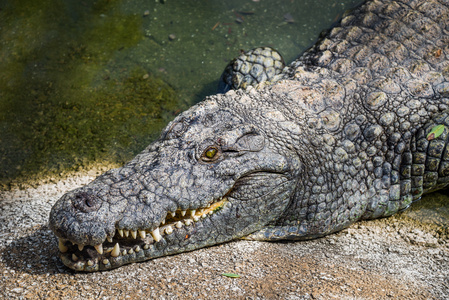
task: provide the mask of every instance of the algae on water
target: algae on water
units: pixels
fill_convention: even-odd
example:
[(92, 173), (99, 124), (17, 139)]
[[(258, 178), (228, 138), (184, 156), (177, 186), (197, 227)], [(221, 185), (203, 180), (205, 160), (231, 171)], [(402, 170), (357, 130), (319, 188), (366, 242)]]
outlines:
[(140, 66), (128, 65), (117, 70), (109, 70), (104, 67), (119, 52), (136, 45), (143, 37), (141, 30), (141, 16), (129, 15), (119, 15), (113, 8), (113, 1), (99, 1), (87, 9), (66, 1), (65, 6), (58, 1), (28, 1), (20, 0), (3, 7), (2, 41), (4, 46), (1, 52), (3, 64), (0, 85), (0, 128), (2, 133), (0, 137), (0, 182), (4, 188), (13, 178), (31, 178), (35, 174), (57, 174), (67, 169), (76, 169), (95, 161), (125, 162), (153, 140), (178, 108), (176, 92), (170, 86)]
[(344, 11), (361, 0), (252, 1), (186, 0), (169, 1), (117, 0), (77, 1), (73, 0), (55, 1), (8, 0), (0, 2), (0, 59), (2, 66), (0, 73), (0, 188), (9, 188), (10, 184), (87, 168), (92, 164), (122, 164), (144, 148), (148, 143), (159, 135), (160, 129), (178, 113), (216, 91), (217, 82), (225, 65), (243, 49), (247, 50), (259, 46), (273, 46), (283, 53), (286, 61), (291, 61), (317, 38), (320, 31), (327, 28), (341, 16)]

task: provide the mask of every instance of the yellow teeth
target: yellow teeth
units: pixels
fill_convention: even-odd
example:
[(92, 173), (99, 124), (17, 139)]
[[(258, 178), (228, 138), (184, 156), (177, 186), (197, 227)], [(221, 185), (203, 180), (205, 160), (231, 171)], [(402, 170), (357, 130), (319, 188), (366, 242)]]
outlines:
[(165, 229), (165, 233), (167, 234), (171, 234), (173, 232), (173, 228), (171, 226), (167, 226)]
[(101, 244), (97, 244), (99, 245), (94, 246), (97, 252), (101, 255), (103, 254), (103, 245)]
[(143, 230), (139, 230), (138, 233), (139, 231), (139, 236), (143, 239), (147, 238), (146, 237), (146, 232)]
[(111, 256), (116, 257), (118, 257), (120, 254), (120, 248), (119, 243), (116, 243), (112, 251), (111, 252)]
[(160, 235), (159, 228), (157, 228), (151, 232), (151, 234), (153, 238), (156, 242), (159, 242), (161, 240), (162, 236)]
[(137, 238), (137, 231), (129, 231), (131, 232), (131, 236), (135, 239)]
[(67, 248), (64, 244), (64, 241), (60, 239), (59, 239), (58, 243), (58, 247), (60, 251), (60, 252), (64, 253), (68, 251), (68, 246)]
[(84, 245), (79, 244), (78, 247), (79, 251), (82, 251), (84, 249)]

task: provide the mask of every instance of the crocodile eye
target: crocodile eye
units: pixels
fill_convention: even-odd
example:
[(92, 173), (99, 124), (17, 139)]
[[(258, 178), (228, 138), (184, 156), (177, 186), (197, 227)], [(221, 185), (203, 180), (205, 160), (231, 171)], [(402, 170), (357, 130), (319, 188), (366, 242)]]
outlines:
[(204, 161), (213, 161), (217, 159), (218, 159), (219, 155), (218, 154), (219, 152), (217, 148), (213, 146), (209, 146), (204, 152), (202, 156)]

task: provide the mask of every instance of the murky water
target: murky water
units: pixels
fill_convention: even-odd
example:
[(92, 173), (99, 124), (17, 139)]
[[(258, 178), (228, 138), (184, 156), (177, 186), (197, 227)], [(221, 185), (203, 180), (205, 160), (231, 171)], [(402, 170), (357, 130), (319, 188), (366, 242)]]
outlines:
[(259, 46), (272, 46), (282, 53), (286, 62), (290, 62), (299, 54), (313, 44), (321, 31), (327, 29), (360, 0), (258, 0), (196, 0), (135, 1), (103, 0), (94, 1), (64, 0), (11, 0), (0, 2), (0, 60), (2, 67), (0, 73), (0, 188), (8, 188), (11, 183), (47, 176), (57, 176), (62, 173), (88, 167), (95, 162), (122, 163), (130, 159), (158, 136), (159, 132), (176, 114), (215, 92), (220, 75), (227, 63), (238, 54), (240, 49), (246, 50)]
[(13, 0), (0, 2), (0, 57), (2, 66), (0, 78), (0, 184), (5, 188), (10, 182), (25, 180), (34, 176), (57, 175), (63, 172), (87, 167), (94, 162), (124, 163), (157, 137), (161, 129), (178, 113), (216, 91), (218, 79), (227, 63), (238, 54), (240, 49), (246, 50), (263, 45), (273, 46), (283, 53), (286, 61), (290, 62), (315, 41), (319, 33), (341, 17), (343, 12), (361, 0), (331, 1), (327, 0), (315, 1), (283, 0), (273, 1), (208, 0), (188, 1), (173, 0), (159, 1), (137, 0), (133, 1), (105, 0), (91, 1), (59, 0)]

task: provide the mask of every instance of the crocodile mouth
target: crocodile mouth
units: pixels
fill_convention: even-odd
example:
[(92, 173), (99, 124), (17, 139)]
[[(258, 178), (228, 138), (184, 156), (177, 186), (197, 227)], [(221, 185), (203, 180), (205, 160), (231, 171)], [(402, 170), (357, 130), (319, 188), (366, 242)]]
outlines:
[(136, 230), (129, 230), (122, 228), (116, 228), (114, 236), (110, 236), (102, 243), (94, 246), (78, 244), (74, 243), (69, 240), (58, 238), (58, 247), (60, 252), (60, 256), (65, 265), (73, 269), (80, 271), (92, 271), (109, 269), (117, 267), (129, 262), (141, 261), (152, 257), (151, 254), (158, 243), (162, 243), (165, 236), (171, 235), (183, 228), (188, 228), (218, 212), (228, 201), (228, 197), (222, 197), (205, 207), (195, 209), (181, 210), (179, 209), (173, 212), (167, 212), (166, 218), (155, 228), (144, 228)]

